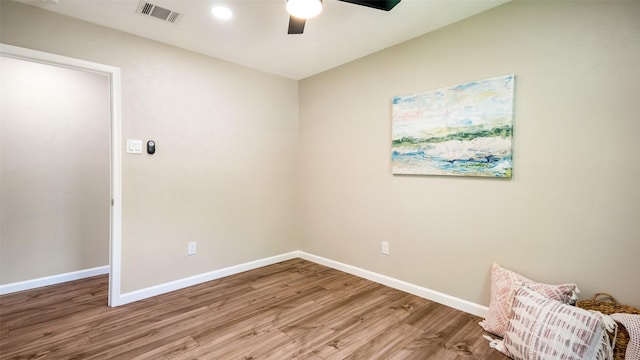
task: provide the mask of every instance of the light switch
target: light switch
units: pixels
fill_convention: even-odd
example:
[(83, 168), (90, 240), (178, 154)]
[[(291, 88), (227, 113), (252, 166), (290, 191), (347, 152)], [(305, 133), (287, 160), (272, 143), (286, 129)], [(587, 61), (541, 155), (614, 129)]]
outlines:
[(127, 139), (126, 144), (126, 153), (139, 154), (143, 153), (142, 152), (142, 140), (131, 139)]

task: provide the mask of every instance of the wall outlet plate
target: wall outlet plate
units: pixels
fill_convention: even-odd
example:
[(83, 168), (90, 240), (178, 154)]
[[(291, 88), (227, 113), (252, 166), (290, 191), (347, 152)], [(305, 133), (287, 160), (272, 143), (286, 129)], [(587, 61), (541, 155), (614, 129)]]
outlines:
[(190, 255), (195, 255), (197, 251), (197, 243), (195, 242), (189, 242), (188, 245), (188, 249), (187, 254)]
[(389, 255), (389, 242), (382, 241), (382, 247), (381, 252), (382, 254)]

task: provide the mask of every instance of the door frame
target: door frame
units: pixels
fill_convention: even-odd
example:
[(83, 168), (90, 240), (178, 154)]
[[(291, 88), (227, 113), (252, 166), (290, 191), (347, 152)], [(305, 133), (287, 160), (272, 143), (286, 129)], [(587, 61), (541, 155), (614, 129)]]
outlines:
[(110, 83), (110, 116), (111, 138), (110, 151), (111, 155), (110, 168), (110, 187), (111, 195), (110, 218), (109, 282), (108, 305), (112, 307), (122, 305), (121, 294), (121, 248), (122, 220), (122, 182), (121, 119), (121, 77), (120, 68), (78, 59), (0, 43), (0, 55), (6, 57), (83, 71), (102, 74), (108, 76)]

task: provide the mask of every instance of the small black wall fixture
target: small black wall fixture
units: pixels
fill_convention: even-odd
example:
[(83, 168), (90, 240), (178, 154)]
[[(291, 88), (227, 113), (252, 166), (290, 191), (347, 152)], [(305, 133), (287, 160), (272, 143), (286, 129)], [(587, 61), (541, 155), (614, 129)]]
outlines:
[(147, 153), (151, 155), (154, 154), (156, 150), (155, 143), (153, 140), (149, 140), (147, 143)]

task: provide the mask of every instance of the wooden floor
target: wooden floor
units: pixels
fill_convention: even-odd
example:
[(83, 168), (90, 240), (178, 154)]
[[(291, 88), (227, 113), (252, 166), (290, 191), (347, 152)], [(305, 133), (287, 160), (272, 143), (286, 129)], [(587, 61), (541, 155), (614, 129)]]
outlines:
[(490, 348), (478, 323), (479, 318), (397, 290), (304, 260), (295, 259), (115, 308), (107, 307), (108, 277), (102, 276), (6, 295), (0, 297), (0, 359), (314, 359), (496, 359), (503, 360), (507, 358)]

